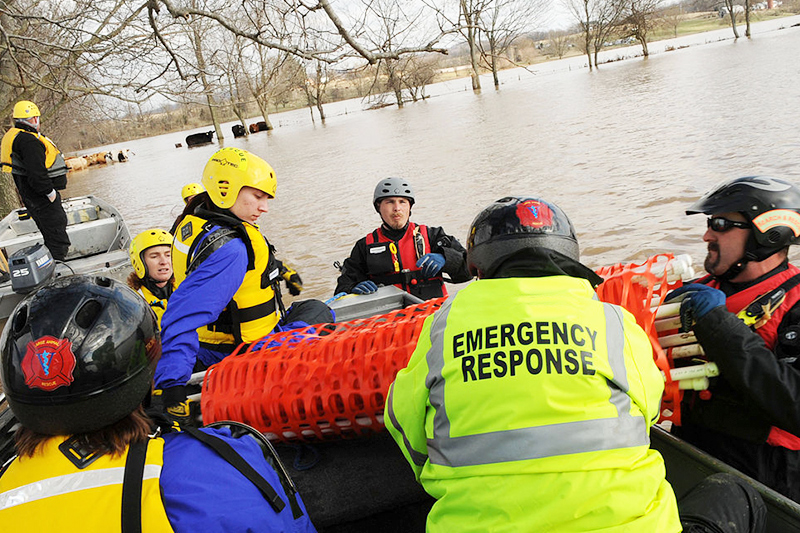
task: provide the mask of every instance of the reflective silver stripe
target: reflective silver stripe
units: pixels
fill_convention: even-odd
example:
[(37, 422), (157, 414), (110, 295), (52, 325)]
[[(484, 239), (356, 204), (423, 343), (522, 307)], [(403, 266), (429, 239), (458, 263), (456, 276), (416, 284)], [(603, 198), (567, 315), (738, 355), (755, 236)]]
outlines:
[[(123, 483), (125, 466), (105, 469), (73, 473), (37, 481), (0, 494), (0, 511), (19, 505), (74, 492)], [(161, 465), (146, 464), (144, 471), (143, 480), (159, 479), (161, 471)]]
[(400, 433), (402, 437), (404, 445), (412, 461), (418, 466), (424, 466), (428, 458), (428, 456), (415, 450), (410, 443), (402, 427), (399, 423), (393, 409), (393, 393), (394, 385), (390, 386), (387, 402), (388, 410), (388, 414), (392, 424)]
[(444, 335), (453, 297), (450, 297), (436, 314), (431, 329), (431, 348), (427, 355), (429, 371), (425, 384), (430, 390), (430, 403), (436, 411), (434, 418), (434, 437), (427, 442), (430, 463), (455, 467), (534, 459), (568, 454), (607, 450), (645, 445), (649, 443), (646, 421), (643, 416), (635, 417), (630, 415), (631, 399), (626, 393), (629, 389), (624, 357), (625, 337), (621, 310), (612, 305), (604, 304), (608, 358), (614, 377), (607, 381), (610, 391), (610, 401), (617, 409), (617, 418), (588, 420), (455, 437), (450, 437), (451, 425), (445, 409), (444, 384), (442, 373), (444, 362)]
[(174, 238), (172, 243), (175, 248), (182, 253), (187, 256), (188, 256), (190, 247), (190, 246), (191, 245), (182, 243), (178, 238)]

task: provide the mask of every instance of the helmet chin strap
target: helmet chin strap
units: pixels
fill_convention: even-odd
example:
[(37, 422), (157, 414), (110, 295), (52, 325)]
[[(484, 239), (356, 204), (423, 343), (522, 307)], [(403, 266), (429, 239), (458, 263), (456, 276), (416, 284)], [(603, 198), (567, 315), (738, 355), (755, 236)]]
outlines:
[(728, 281), (740, 274), (744, 270), (746, 266), (749, 261), (749, 259), (745, 256), (735, 263), (728, 269), (723, 273), (719, 275), (712, 275), (712, 277), (720, 281)]

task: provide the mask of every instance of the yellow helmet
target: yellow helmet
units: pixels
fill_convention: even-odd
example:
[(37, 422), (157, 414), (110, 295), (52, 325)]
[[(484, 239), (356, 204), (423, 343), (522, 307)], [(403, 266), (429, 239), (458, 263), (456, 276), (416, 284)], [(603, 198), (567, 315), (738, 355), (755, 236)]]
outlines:
[(23, 119), (35, 117), (39, 117), (40, 113), (39, 109), (35, 103), (25, 100), (23, 100), (16, 103), (13, 109), (13, 113), (12, 117), (15, 119)]
[(137, 235), (131, 242), (129, 249), (130, 260), (136, 274), (140, 279), (144, 279), (147, 272), (146, 267), (142, 258), (142, 253), (153, 246), (164, 245), (171, 246), (174, 237), (166, 231), (157, 228), (153, 228), (145, 231)]
[(196, 195), (205, 191), (205, 189), (202, 184), (198, 183), (189, 183), (182, 188), (181, 195), (185, 203), (188, 203), (188, 198), (192, 196)]
[(219, 150), (211, 156), (203, 171), (202, 183), (207, 191), (212, 202), (218, 207), (228, 209), (233, 206), (242, 187), (248, 186), (261, 190), (272, 198), (275, 197), (277, 183), (274, 170), (268, 163), (259, 157), (245, 150), (231, 147), (227, 147)]

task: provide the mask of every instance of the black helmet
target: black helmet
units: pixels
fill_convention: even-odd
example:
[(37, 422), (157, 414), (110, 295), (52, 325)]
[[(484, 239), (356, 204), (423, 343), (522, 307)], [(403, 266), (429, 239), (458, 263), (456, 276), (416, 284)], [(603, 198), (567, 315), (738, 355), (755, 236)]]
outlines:
[(744, 261), (761, 261), (789, 245), (800, 243), (800, 189), (787, 181), (769, 176), (749, 176), (735, 179), (722, 183), (706, 194), (686, 210), (687, 215), (702, 213), (712, 215), (728, 212), (739, 212), (752, 224), (753, 235), (746, 245)]
[(143, 298), (123, 284), (104, 277), (68, 276), (56, 280), (21, 301), (9, 317), (0, 340), (0, 373), (3, 387), (11, 409), (23, 426), (36, 432), (51, 435), (66, 435), (94, 431), (114, 423), (131, 413), (145, 398), (150, 390), (155, 368), (161, 349), (155, 317)]
[(467, 261), (471, 273), (477, 276), (478, 270), (486, 272), (495, 264), (524, 248), (546, 248), (559, 253), (577, 262), (579, 258), (579, 247), (573, 226), (566, 214), (556, 205), (542, 199), (524, 196), (525, 197), (506, 197), (498, 200), (481, 211), (472, 222), (467, 240)]
[(395, 177), (391, 177), (382, 180), (376, 185), (373, 197), (373, 204), (377, 212), (379, 212), (379, 205), (381, 200), (388, 197), (404, 197), (408, 199), (411, 207), (413, 207), (415, 200), (414, 191), (410, 184), (404, 179)]

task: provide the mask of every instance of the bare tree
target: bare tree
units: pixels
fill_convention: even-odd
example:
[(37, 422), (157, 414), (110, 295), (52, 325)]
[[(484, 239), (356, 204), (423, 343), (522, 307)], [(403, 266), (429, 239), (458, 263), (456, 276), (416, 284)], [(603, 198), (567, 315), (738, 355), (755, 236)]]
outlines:
[(750, 0), (744, 0), (744, 6), (746, 27), (745, 36), (749, 38), (751, 37), (750, 16), (751, 7), (750, 6)]
[(677, 4), (661, 11), (661, 19), (664, 25), (672, 30), (673, 37), (678, 37), (678, 28), (683, 18), (683, 4)]
[(526, 31), (535, 25), (535, 20), (542, 17), (547, 5), (546, 0), (489, 0), (477, 16), (480, 29), (480, 37), (477, 43), (481, 58), (492, 72), (495, 88), (499, 87), (498, 70), (498, 62), (516, 40)]
[(734, 0), (723, 0), (723, 4), (727, 11), (727, 13), (730, 17), (731, 25), (733, 33), (737, 40), (739, 36), (736, 24), (736, 20), (735, 5)]
[(560, 60), (568, 52), (569, 48), (572, 43), (571, 34), (564, 30), (550, 31), (548, 35), (549, 47), (547, 53), (557, 56)]
[(566, 6), (578, 24), (582, 34), (581, 48), (587, 56), (589, 68), (598, 67), (598, 56), (610, 35), (615, 30), (623, 15), (625, 6), (625, 0), (563, 0)]
[(641, 44), (644, 57), (649, 57), (648, 44), (647, 40), (649, 32), (658, 25), (659, 20), (656, 14), (662, 0), (627, 0), (624, 16), (620, 24), (622, 28), (622, 34), (626, 37), (633, 37)]

